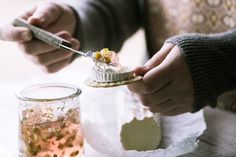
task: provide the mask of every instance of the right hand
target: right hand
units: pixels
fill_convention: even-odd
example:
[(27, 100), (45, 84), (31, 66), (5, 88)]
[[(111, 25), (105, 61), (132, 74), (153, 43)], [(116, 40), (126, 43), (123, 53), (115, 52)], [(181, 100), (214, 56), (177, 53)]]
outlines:
[(170, 43), (165, 43), (161, 49), (149, 60), (142, 66), (138, 67), (134, 70), (135, 74), (143, 76), (142, 80), (128, 85), (129, 90), (137, 95), (143, 105), (148, 107), (152, 113), (160, 113), (167, 116), (174, 116), (185, 113), (193, 111), (194, 97), (194, 84), (191, 73), (189, 69), (188, 65), (180, 48)]
[[(33, 38), (30, 30), (26, 28), (22, 27), (17, 27), (13, 26), (13, 21), (0, 27), (0, 39), (7, 41), (14, 41), (18, 43), (19, 47), (30, 60), (41, 66), (43, 70), (49, 73), (57, 72), (58, 71), (70, 63), (73, 57), (73, 53), (64, 51), (66, 50), (57, 49), (40, 41)], [(29, 23), (37, 26), (48, 31), (57, 35), (71, 42), (73, 48), (78, 50), (80, 46), (79, 41), (72, 37), (74, 35), (76, 28), (76, 17), (73, 11), (69, 6), (65, 5), (58, 4), (50, 2), (51, 3), (41, 3), (36, 6), (23, 14), (19, 17), (25, 19)]]

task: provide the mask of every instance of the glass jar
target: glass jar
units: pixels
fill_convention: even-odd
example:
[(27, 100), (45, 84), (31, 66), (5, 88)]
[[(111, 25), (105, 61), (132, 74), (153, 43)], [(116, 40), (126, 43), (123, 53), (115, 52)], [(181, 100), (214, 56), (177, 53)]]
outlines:
[(84, 146), (83, 137), (80, 120), (80, 116), (79, 95), (81, 94), (81, 90), (73, 85), (63, 84), (58, 83), (56, 84), (43, 84), (33, 85), (25, 88), (16, 94), (19, 101), (19, 156), (22, 157), (83, 157), (84, 151)]

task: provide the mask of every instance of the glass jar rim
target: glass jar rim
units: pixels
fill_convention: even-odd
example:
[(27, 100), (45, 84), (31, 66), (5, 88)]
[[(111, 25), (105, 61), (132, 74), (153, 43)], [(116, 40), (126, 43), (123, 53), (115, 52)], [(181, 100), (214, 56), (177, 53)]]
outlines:
[[(74, 85), (63, 83), (40, 83), (42, 84), (37, 84), (31, 85), (24, 87), (16, 92), (16, 96), (19, 100), (23, 101), (40, 102), (44, 102), (59, 101), (63, 100), (70, 99), (74, 98), (80, 95), (82, 91), (81, 89)], [(63, 88), (72, 90), (74, 91), (70, 93), (72, 94), (66, 94), (68, 95), (52, 98), (38, 98), (34, 97), (26, 96), (27, 95), (23, 93), (26, 92), (30, 90), (34, 90), (42, 88), (53, 88), (51, 87), (58, 88)]]

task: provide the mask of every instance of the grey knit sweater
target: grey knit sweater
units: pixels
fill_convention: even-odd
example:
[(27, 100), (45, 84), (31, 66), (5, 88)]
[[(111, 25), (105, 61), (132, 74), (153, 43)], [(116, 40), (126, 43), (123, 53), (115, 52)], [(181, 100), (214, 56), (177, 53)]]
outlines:
[(217, 105), (217, 98), (222, 94), (227, 91), (236, 89), (236, 30), (231, 31), (219, 34), (209, 35), (191, 34), (178, 36), (170, 38), (165, 42), (170, 42), (178, 46), (181, 50), (185, 58), (191, 72), (194, 83), (195, 102), (194, 107), (194, 111), (197, 111), (207, 105), (214, 107)]
[[(207, 105), (215, 107), (217, 99), (224, 92), (236, 89), (236, 29), (219, 34), (208, 35), (194, 34), (190, 34), (180, 35), (169, 38), (166, 42), (170, 42), (178, 46), (181, 50), (186, 60), (194, 82), (194, 91), (195, 95), (194, 112), (197, 111)], [(140, 26), (144, 26), (144, 28), (148, 33), (152, 29), (158, 29), (151, 26), (145, 26), (147, 19), (143, 18), (144, 13), (143, 9), (145, 5), (142, 4), (142, 1), (136, 0), (78, 0), (78, 4), (70, 2), (65, 2), (73, 7), (78, 16), (78, 29), (76, 34), (78, 39), (81, 41), (82, 50), (98, 50), (104, 47), (107, 47), (116, 51), (120, 49), (124, 41), (136, 31)], [(147, 42), (150, 43), (157, 39), (154, 37), (147, 36)], [(154, 54), (154, 50), (151, 50), (149, 46), (150, 57)]]

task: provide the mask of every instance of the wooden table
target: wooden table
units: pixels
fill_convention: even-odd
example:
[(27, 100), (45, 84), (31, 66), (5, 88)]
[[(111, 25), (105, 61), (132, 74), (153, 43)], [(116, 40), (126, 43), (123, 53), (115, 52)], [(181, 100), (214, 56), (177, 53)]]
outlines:
[(236, 157), (236, 114), (231, 113), (220, 109), (214, 109), (206, 108), (204, 113), (207, 125), (207, 129), (204, 133), (200, 138), (199, 148), (194, 152), (180, 157)]

